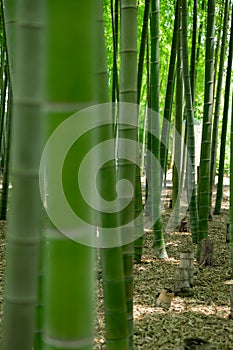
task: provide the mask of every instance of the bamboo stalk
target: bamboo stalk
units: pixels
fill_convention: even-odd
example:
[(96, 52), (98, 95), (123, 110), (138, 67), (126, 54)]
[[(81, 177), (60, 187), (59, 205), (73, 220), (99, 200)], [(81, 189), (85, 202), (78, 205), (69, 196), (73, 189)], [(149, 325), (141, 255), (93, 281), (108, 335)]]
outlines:
[(187, 23), (187, 7), (186, 0), (182, 0), (182, 32), (183, 64), (183, 74), (185, 95), (186, 109), (187, 134), (188, 144), (187, 151), (188, 149), (187, 166), (187, 183), (188, 197), (191, 197), (189, 209), (190, 209), (190, 222), (191, 226), (192, 238), (193, 242), (197, 242), (198, 219), (197, 204), (197, 200), (195, 178), (195, 146), (194, 123), (194, 115), (191, 92), (189, 72), (188, 61)]
[[(40, 111), (40, 107), (42, 100), (43, 74), (43, 2), (39, 1), (30, 2), (26, 0), (17, 3), (17, 30), (16, 39), (17, 46), (14, 53), (10, 43), (8, 52), (13, 82), (14, 103), (11, 160), (11, 166), (10, 170), (12, 186), (10, 209), (8, 219), (7, 242), (7, 265), (5, 274), (5, 288), (3, 316), (3, 333), (1, 350), (19, 349), (32, 350), (35, 322), (35, 307), (37, 299), (37, 279), (40, 233), (40, 221), (41, 207), (39, 193), (39, 183), (38, 178), (42, 136), (41, 130), (42, 122)], [(16, 62), (16, 66), (12, 66), (12, 62)], [(11, 38), (7, 33), (7, 40)], [(6, 17), (9, 21), (9, 12)]]
[[(120, 39), (121, 37), (120, 48), (121, 63), (120, 70), (120, 94), (119, 119), (118, 134), (119, 138), (130, 140), (137, 141), (137, 108), (136, 104), (137, 98), (137, 8), (135, 0), (122, 0), (120, 6), (121, 25), (120, 32)], [(133, 247), (133, 243), (123, 245), (123, 258), (125, 282), (126, 298), (128, 317), (129, 350), (133, 348), (133, 260), (134, 254)], [(131, 183), (134, 189), (136, 189), (135, 185), (137, 152), (136, 145), (128, 150), (128, 157), (123, 158), (124, 150), (124, 142), (119, 142), (118, 149), (118, 159), (117, 182), (121, 179), (128, 179)], [(134, 192), (133, 198), (127, 198), (127, 195), (121, 199), (121, 204), (130, 199), (130, 204), (127, 211), (125, 210), (124, 214), (120, 216), (120, 226), (126, 222), (132, 222), (130, 229), (135, 233), (135, 222), (131, 219), (135, 217), (136, 201)], [(129, 126), (128, 118), (129, 114), (133, 123)], [(134, 165), (127, 159), (133, 159)], [(133, 104), (128, 107), (128, 103)]]
[(206, 38), (205, 83), (204, 103), (202, 135), (201, 152), (198, 187), (199, 213), (199, 221), (198, 244), (197, 256), (199, 261), (200, 253), (201, 239), (208, 237), (209, 208), (210, 171), (211, 145), (212, 123), (213, 101), (214, 72), (214, 37), (215, 15), (215, 0), (208, 0), (208, 6), (207, 21)]
[[(66, 223), (66, 213), (56, 213), (62, 220), (65, 230), (74, 230), (77, 241), (67, 237), (48, 219), (46, 223), (45, 236), (44, 269), (46, 273), (44, 277), (43, 299), (43, 349), (49, 350), (74, 348), (81, 350), (89, 350), (93, 348), (94, 337), (93, 332), (94, 308), (95, 249), (78, 241), (80, 236), (88, 237), (96, 234), (94, 223), (94, 213), (86, 204), (80, 193), (80, 188), (77, 184), (77, 172), (83, 157), (95, 143), (94, 136), (87, 133), (71, 146), (62, 166), (63, 177), (62, 186), (71, 211), (93, 225), (87, 229), (84, 222)], [(69, 123), (70, 116), (95, 102), (96, 97), (94, 91), (96, 85), (95, 64), (94, 60), (96, 47), (95, 41), (96, 23), (96, 4), (95, 0), (77, 1), (70, 1), (64, 5), (62, 0), (55, 1), (47, 1), (46, 59), (46, 104), (44, 110), (45, 131), (48, 138), (64, 122)], [(57, 188), (54, 189), (54, 177), (58, 178), (58, 170), (53, 166), (63, 149), (63, 143), (70, 141), (70, 135), (66, 133), (63, 141), (57, 139), (57, 146), (54, 152), (49, 153), (49, 161), (46, 167), (48, 173), (46, 177), (47, 195), (46, 199), (48, 207), (57, 209)], [(85, 184), (89, 189), (93, 170), (90, 164), (86, 170)], [(79, 130), (82, 126), (82, 118), (77, 118)]]
[(233, 9), (232, 7), (231, 20), (231, 26), (228, 58), (227, 73), (226, 77), (225, 94), (222, 126), (221, 143), (220, 148), (220, 152), (218, 180), (215, 209), (214, 214), (220, 214), (221, 208), (223, 189), (224, 166), (225, 158), (226, 139), (227, 133), (227, 128), (230, 100), (231, 81), (232, 73), (233, 46)]

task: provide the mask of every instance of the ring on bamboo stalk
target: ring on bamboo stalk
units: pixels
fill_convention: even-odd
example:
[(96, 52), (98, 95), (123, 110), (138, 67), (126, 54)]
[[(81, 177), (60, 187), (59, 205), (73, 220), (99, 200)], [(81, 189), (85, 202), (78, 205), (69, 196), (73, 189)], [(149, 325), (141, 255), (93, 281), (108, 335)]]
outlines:
[(156, 305), (161, 307), (165, 309), (169, 309), (171, 304), (171, 302), (174, 296), (174, 294), (172, 290), (167, 288), (163, 288), (160, 293), (158, 299), (157, 297)]
[(184, 339), (184, 345), (183, 350), (207, 350), (211, 349), (211, 344), (205, 340), (204, 340), (200, 338), (188, 338)]
[(188, 278), (190, 287), (193, 287), (194, 283), (194, 252), (190, 250), (188, 250), (180, 253), (180, 267), (185, 268), (187, 269), (188, 273)]
[(214, 245), (212, 240), (208, 238), (206, 238), (201, 241), (200, 264), (200, 265), (211, 266), (213, 265), (213, 257)]

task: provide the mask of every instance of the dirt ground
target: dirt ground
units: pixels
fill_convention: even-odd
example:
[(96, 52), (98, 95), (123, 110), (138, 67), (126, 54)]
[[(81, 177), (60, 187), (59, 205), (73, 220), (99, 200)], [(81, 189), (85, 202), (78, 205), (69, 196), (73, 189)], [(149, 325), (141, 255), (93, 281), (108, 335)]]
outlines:
[[(229, 187), (225, 185), (223, 202), (221, 215), (214, 216), (213, 221), (209, 223), (210, 231), (209, 236), (214, 242), (214, 258), (212, 267), (199, 268), (195, 260), (195, 273), (194, 277), (195, 285), (192, 289), (193, 295), (189, 297), (174, 297), (168, 311), (156, 306), (157, 295), (164, 287), (174, 290), (174, 266), (178, 265), (180, 260), (180, 252), (193, 248), (196, 255), (196, 247), (192, 245), (190, 232), (172, 232), (165, 235), (167, 251), (169, 256), (168, 260), (156, 260), (154, 253), (152, 232), (145, 233), (144, 242), (144, 252), (141, 264), (135, 265), (134, 270), (134, 350), (182, 350), (184, 338), (195, 337), (201, 338), (211, 343), (211, 349), (218, 350), (227, 350), (233, 349), (233, 320), (229, 319), (230, 311), (230, 286), (233, 282), (231, 275), (229, 246), (226, 242), (226, 225), (229, 221)], [(99, 335), (96, 340), (96, 350), (105, 349), (103, 334), (103, 322), (101, 317), (98, 327)], [(163, 220), (165, 225), (170, 216), (172, 210), (165, 206), (163, 213)], [(102, 292), (99, 297), (102, 298)]]
[[(157, 295), (164, 287), (174, 289), (174, 266), (179, 265), (180, 252), (192, 247), (196, 253), (196, 247), (192, 245), (190, 232), (170, 232), (165, 235), (167, 251), (169, 258), (165, 260), (159, 260), (155, 258), (153, 244), (153, 236), (151, 231), (146, 232), (144, 238), (144, 252), (141, 264), (134, 265), (134, 350), (183, 350), (183, 340), (188, 337), (197, 337), (202, 338), (210, 342), (213, 350), (222, 350), (233, 349), (233, 320), (229, 319), (230, 309), (230, 286), (233, 282), (231, 275), (229, 246), (226, 242), (226, 224), (229, 220), (229, 187), (225, 185), (222, 213), (210, 222), (210, 232), (209, 236), (214, 242), (214, 259), (212, 267), (199, 268), (195, 260), (195, 284), (192, 289), (193, 295), (189, 297), (174, 297), (168, 311), (156, 306)], [(101, 286), (98, 292), (98, 319), (95, 350), (106, 349), (104, 342), (103, 302)], [(5, 222), (0, 222), (0, 301), (2, 305), (2, 286), (5, 240)], [(163, 220), (165, 226), (171, 214), (171, 209), (165, 204), (163, 211)]]

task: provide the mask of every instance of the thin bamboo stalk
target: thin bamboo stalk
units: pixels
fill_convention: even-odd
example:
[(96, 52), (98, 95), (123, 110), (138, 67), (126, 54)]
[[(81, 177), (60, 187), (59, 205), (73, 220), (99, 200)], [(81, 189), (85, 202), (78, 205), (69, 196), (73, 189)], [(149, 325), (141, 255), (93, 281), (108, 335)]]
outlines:
[(151, 77), (150, 81), (151, 97), (151, 112), (149, 116), (148, 126), (151, 133), (151, 147), (152, 157), (158, 161), (151, 161), (151, 207), (152, 211), (151, 215), (152, 219), (155, 247), (155, 253), (158, 258), (167, 258), (167, 255), (162, 227), (161, 216), (161, 179), (160, 156), (160, 109), (160, 74), (159, 61), (160, 57), (159, 42), (160, 10), (160, 4), (159, 0), (152, 0), (151, 5)]
[(166, 173), (167, 159), (167, 153), (169, 141), (170, 125), (172, 108), (172, 104), (174, 92), (175, 73), (176, 55), (178, 39), (178, 25), (179, 21), (178, 16), (179, 11), (178, 0), (176, 1), (175, 16), (172, 43), (170, 58), (169, 68), (168, 75), (166, 92), (165, 103), (164, 109), (163, 122), (161, 134), (161, 148), (160, 155), (161, 167), (164, 175)]
[(179, 47), (177, 55), (177, 68), (176, 75), (177, 73), (176, 86), (176, 95), (175, 118), (175, 134), (174, 155), (173, 176), (172, 181), (173, 179), (173, 184), (172, 199), (173, 209), (171, 222), (172, 228), (178, 228), (180, 221), (180, 196), (182, 189), (181, 179), (182, 157), (182, 132), (183, 110), (183, 106), (184, 94), (183, 87), (182, 54), (181, 31), (180, 30), (179, 43)]
[(150, 11), (150, 0), (145, 0), (145, 7), (144, 12), (143, 25), (141, 39), (139, 55), (138, 69), (137, 88), (137, 103), (139, 106), (140, 102), (141, 90), (143, 73), (144, 59), (146, 46), (148, 29), (148, 22)]
[(222, 125), (221, 144), (220, 149), (220, 153), (218, 179), (215, 210), (215, 214), (219, 214), (221, 210), (222, 197), (223, 191), (224, 164), (225, 160), (226, 137), (227, 135), (227, 128), (230, 100), (231, 81), (232, 71), (233, 48), (233, 9), (232, 7), (231, 22), (231, 27), (229, 47), (227, 71), (226, 80), (224, 106)]
[(224, 14), (224, 18), (222, 36), (221, 50), (220, 55), (220, 59), (218, 77), (216, 96), (215, 103), (214, 119), (213, 126), (212, 140), (211, 151), (211, 158), (210, 181), (210, 211), (211, 215), (212, 207), (212, 193), (213, 187), (215, 183), (216, 161), (217, 152), (218, 130), (219, 124), (220, 110), (221, 104), (222, 88), (224, 73), (225, 55), (226, 51), (227, 31), (228, 27), (229, 11), (229, 2), (230, 1), (226, 0), (225, 5)]
[[(230, 234), (230, 258), (231, 272), (231, 276), (233, 276), (233, 93), (232, 95), (232, 100), (231, 119), (231, 129), (230, 148), (230, 214), (230, 228), (229, 226)], [(232, 318), (233, 316), (233, 309), (232, 311)]]
[(12, 85), (14, 91), (14, 80), (16, 65), (15, 41), (16, 39), (16, 4), (17, 4), (16, 0), (8, 1), (5, 0), (1, 0), (1, 4), (3, 11), (4, 21), (4, 25), (6, 37), (7, 47), (7, 54), (9, 58), (9, 63), (10, 77)]

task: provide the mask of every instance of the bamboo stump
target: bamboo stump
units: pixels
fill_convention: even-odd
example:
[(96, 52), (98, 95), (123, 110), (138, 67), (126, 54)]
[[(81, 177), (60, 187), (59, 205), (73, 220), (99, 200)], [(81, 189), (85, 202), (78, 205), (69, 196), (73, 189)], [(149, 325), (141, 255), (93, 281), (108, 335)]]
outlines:
[(173, 291), (171, 289), (163, 288), (160, 293), (159, 297), (157, 298), (156, 305), (161, 307), (165, 309), (169, 309), (171, 304), (172, 298), (173, 300), (174, 295)]
[(201, 245), (200, 260), (200, 265), (211, 266), (213, 265), (213, 255), (214, 247), (213, 242), (211, 239), (207, 238), (201, 241)]
[(211, 344), (208, 342), (200, 338), (186, 338), (184, 341), (184, 345), (183, 350), (207, 350), (211, 349)]
[(175, 295), (185, 296), (190, 294), (190, 293), (189, 272), (187, 268), (176, 266), (174, 269), (174, 291)]
[(185, 268), (186, 268), (188, 272), (188, 276), (190, 288), (194, 286), (194, 252), (189, 250), (186, 251), (180, 253), (180, 267)]

